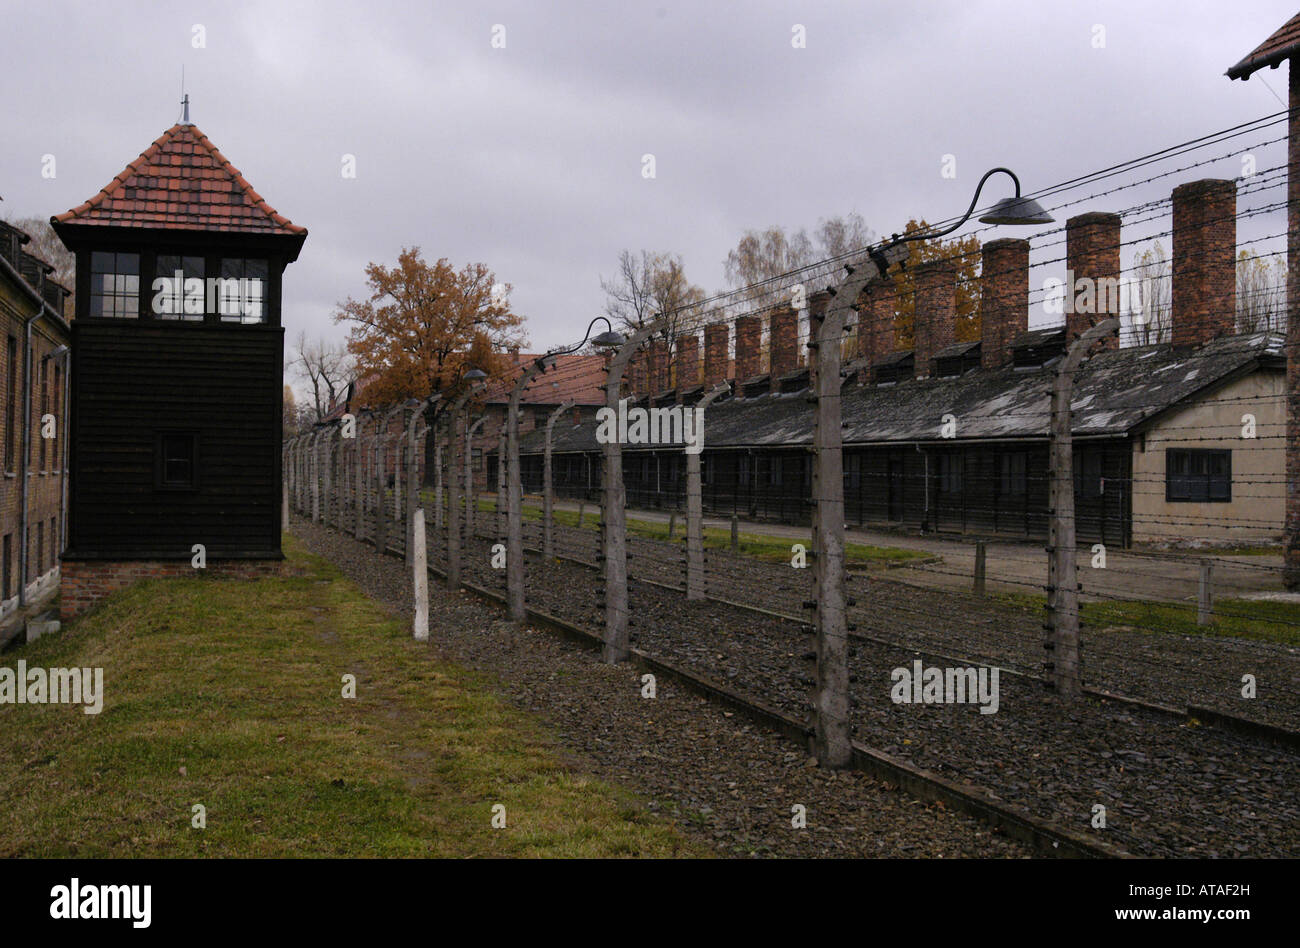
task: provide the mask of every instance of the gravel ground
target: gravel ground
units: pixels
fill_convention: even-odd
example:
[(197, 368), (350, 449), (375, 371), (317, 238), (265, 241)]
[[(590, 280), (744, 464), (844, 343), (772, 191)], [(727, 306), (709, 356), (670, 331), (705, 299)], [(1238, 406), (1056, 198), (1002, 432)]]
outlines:
[[(515, 705), (538, 715), (559, 739), (577, 769), (628, 787), (709, 847), (727, 855), (932, 857), (1025, 857), (1030, 850), (970, 818), (914, 798), (861, 773), (828, 771), (782, 739), (664, 680), (654, 701), (642, 698), (636, 669), (604, 665), (595, 653), (548, 633), (506, 623), (498, 610), (465, 593), (433, 595), (430, 620), (432, 646), (444, 657), (496, 677), (501, 693)], [(397, 614), (411, 615), (410, 585), (400, 561), (378, 556), (362, 543), (294, 517), (291, 530), (315, 552), (331, 560), (370, 595)], [(589, 574), (579, 566), (555, 573), (547, 595), (586, 609), (595, 608)], [(488, 544), (481, 543), (466, 558), (467, 578), (503, 589), (504, 573), (487, 568)], [(795, 804), (807, 808), (807, 829), (792, 829), (791, 816)]]
[[(1107, 840), (1135, 854), (1159, 856), (1288, 856), (1300, 850), (1300, 755), (1271, 743), (1209, 728), (1191, 728), (1164, 715), (1120, 703), (1087, 699), (1062, 716), (1060, 705), (1035, 682), (1006, 675), (1000, 680), (1001, 706), (997, 714), (981, 715), (974, 706), (896, 705), (889, 700), (890, 671), (924, 655), (903, 644), (901, 648), (858, 640), (853, 651), (856, 737), (868, 744), (931, 770), (988, 789), (1042, 817), (1089, 832), (1095, 803), (1107, 807)], [(806, 716), (810, 682), (809, 641), (795, 622), (771, 619), (715, 603), (687, 604), (680, 595), (635, 581), (631, 593), (634, 642), (640, 647), (761, 698), (795, 716)], [(897, 641), (900, 628), (923, 626), (926, 648), (935, 642), (969, 658), (1027, 636), (1008, 627), (1019, 614), (952, 593), (926, 596), (915, 588), (872, 578), (871, 591), (882, 590), (869, 612), (879, 625), (858, 630)], [(599, 629), (592, 572), (572, 563), (546, 563), (536, 556), (529, 559), (530, 602), (547, 611)], [(1164, 659), (1174, 680), (1187, 665), (1188, 646), (1290, 662), (1288, 651), (1259, 643), (1138, 634), (1136, 644), (1151, 651), (1154, 661), (1136, 663), (1142, 672), (1126, 680), (1157, 684), (1151, 672)], [(791, 611), (792, 597), (807, 598), (807, 581), (786, 567), (744, 561), (751, 582), (726, 597), (748, 604)], [(630, 572), (673, 582), (679, 551), (659, 541), (635, 540)], [(465, 563), (481, 584), (503, 584), (502, 571), (486, 571), (487, 540)], [(588, 556), (595, 551), (586, 536), (566, 536), (560, 547), (586, 542)], [(1175, 704), (1164, 694), (1147, 696)]]
[[(1096, 631), (1083, 628), (1082, 636), (1085, 684), (1106, 692), (1180, 708), (1191, 704), (1300, 731), (1300, 649), (1279, 644), (1209, 636), (1187, 636), (1119, 629)], [(892, 579), (887, 575), (851, 575), (848, 594), (858, 601), (848, 614), (858, 633), (927, 653), (992, 664), (1039, 676), (1043, 657), (1042, 611), (1028, 613), (958, 591), (934, 591)], [(706, 576), (709, 595), (789, 616), (800, 616), (802, 602), (810, 597), (810, 577), (781, 564), (772, 564), (717, 551), (706, 551)], [(630, 576), (685, 588), (681, 545), (630, 537)], [(557, 533), (557, 553), (588, 561), (598, 557), (598, 541), (593, 532), (561, 527)], [(1240, 694), (1242, 675), (1252, 673), (1259, 684), (1259, 697), (1245, 701)]]
[[(880, 597), (866, 612), (881, 625), (859, 629), (900, 645), (857, 640), (851, 656), (856, 736), (868, 745), (994, 793), (1044, 818), (1090, 833), (1095, 804), (1106, 807), (1106, 840), (1134, 854), (1154, 856), (1279, 856), (1300, 853), (1300, 754), (1264, 740), (1186, 724), (1166, 715), (1115, 702), (1086, 698), (1066, 711), (1036, 681), (1002, 675), (999, 713), (983, 715), (972, 705), (895, 705), (890, 699), (890, 669), (909, 666), (936, 643), (975, 660), (1028, 637), (1013, 626), (1021, 614), (953, 593), (936, 594), (873, 578), (867, 594)], [(795, 621), (768, 617), (720, 603), (687, 603), (681, 594), (633, 580), (630, 592), (633, 642), (640, 648), (763, 700), (798, 718), (807, 717), (811, 664), (803, 658), (811, 643)], [(529, 604), (587, 628), (600, 628), (598, 576), (588, 566), (528, 557)], [(786, 567), (745, 560), (747, 584), (729, 589), (727, 599), (790, 612), (792, 596), (807, 597), (807, 579)], [(657, 541), (632, 541), (631, 575), (675, 582), (680, 548)], [(503, 592), (505, 571), (489, 568), (491, 539), (476, 539), (463, 559), (466, 580)], [(568, 529), (558, 541), (557, 553), (593, 557), (592, 534)], [(1143, 647), (1171, 651), (1170, 668), (1182, 668), (1184, 637), (1140, 635)], [(1132, 680), (1152, 683), (1159, 650)], [(898, 632), (922, 629), (923, 650)], [(1205, 647), (1261, 644), (1206, 640)], [(1271, 649), (1248, 650), (1256, 662)], [(715, 577), (719, 555), (709, 554)], [(1167, 694), (1154, 699), (1175, 704)]]

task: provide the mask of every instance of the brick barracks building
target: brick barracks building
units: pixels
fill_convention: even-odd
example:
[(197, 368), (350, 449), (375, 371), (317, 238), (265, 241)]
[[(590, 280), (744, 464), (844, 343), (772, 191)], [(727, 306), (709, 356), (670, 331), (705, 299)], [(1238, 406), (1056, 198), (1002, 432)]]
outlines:
[[(1236, 331), (1236, 188), (1233, 181), (1213, 179), (1185, 183), (1173, 191), (1172, 334), (1168, 342), (1120, 348), (1112, 337), (1082, 365), (1075, 383), (1073, 436), (1077, 528), (1080, 540), (1125, 546), (1279, 541), (1284, 530), (1284, 402), (1286, 363), (1280, 334)], [(842, 386), (845, 510), (847, 523), (913, 531), (1041, 539), (1048, 530), (1050, 388), (1056, 364), (1068, 346), (1095, 318), (1087, 312), (1069, 312), (1063, 325), (1029, 330), (1029, 242), (1002, 238), (982, 246), (981, 338), (956, 342), (956, 267), (948, 260), (916, 267), (915, 344), (900, 348), (892, 283), (878, 284), (860, 299), (854, 369)], [(706, 327), (702, 368), (696, 335), (675, 340), (676, 364), (671, 367), (662, 341), (643, 350), (629, 368), (630, 398), (643, 408), (692, 403), (722, 381), (732, 393), (707, 409), (702, 458), (703, 502), (706, 512), (802, 524), (810, 519), (812, 414), (806, 398), (809, 374), (798, 358), (796, 313), (787, 307)], [(1093, 212), (1073, 216), (1066, 224), (1066, 267), (1095, 287), (1120, 283), (1121, 215)], [(629, 506), (681, 508), (684, 503), (685, 467), (681, 446), (625, 446), (622, 463)], [(556, 495), (598, 499), (601, 452), (594, 419), (556, 431), (553, 444)], [(540, 489), (544, 431), (521, 436), (521, 466), (526, 490)], [(1242, 437), (1244, 414), (1254, 416), (1254, 434)], [(940, 421), (949, 415), (955, 419), (951, 432)], [(765, 329), (769, 357), (760, 358)]]
[(31, 240), (25, 232), (0, 221), (0, 367), (0, 421), (3, 425), (3, 470), (0, 479), (0, 647), (21, 631), (26, 621), (41, 610), (57, 591), (65, 516), (65, 399), (70, 329), (62, 314), (68, 289), (48, 277), (54, 267), (23, 249)]

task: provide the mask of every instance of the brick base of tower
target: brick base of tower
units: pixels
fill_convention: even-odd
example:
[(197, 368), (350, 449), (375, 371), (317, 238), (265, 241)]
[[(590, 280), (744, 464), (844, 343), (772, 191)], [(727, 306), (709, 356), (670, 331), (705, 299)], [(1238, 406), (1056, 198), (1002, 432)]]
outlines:
[(195, 569), (189, 560), (160, 561), (140, 560), (115, 561), (84, 560), (80, 561), (64, 561), (61, 565), (61, 618), (70, 619), (87, 611), (114, 592), (124, 589), (144, 579), (160, 578), (213, 577), (236, 579), (250, 579), (283, 575), (285, 568), (284, 560), (237, 560), (209, 561), (204, 569)]

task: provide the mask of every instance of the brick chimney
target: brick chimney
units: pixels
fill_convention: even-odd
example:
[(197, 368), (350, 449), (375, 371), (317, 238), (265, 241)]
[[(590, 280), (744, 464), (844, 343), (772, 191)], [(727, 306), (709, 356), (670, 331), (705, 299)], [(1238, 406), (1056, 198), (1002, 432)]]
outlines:
[(729, 326), (725, 323), (712, 323), (705, 326), (704, 382), (705, 388), (710, 391), (718, 385), (726, 381), (728, 369)]
[(634, 352), (628, 364), (625, 374), (626, 390), (629, 395), (633, 397), (644, 395), (648, 389), (647, 366), (648, 354), (646, 348), (642, 347)]
[[(1066, 223), (1067, 267), (1074, 279), (1074, 286), (1067, 286), (1066, 341), (1071, 342), (1092, 326), (1107, 318), (1120, 315), (1121, 241), (1121, 216), (1106, 212), (1092, 212), (1071, 217)], [(1096, 349), (1118, 348), (1118, 335), (1109, 335)]]
[(742, 316), (735, 320), (736, 343), (735, 368), (736, 394), (738, 398), (743, 396), (742, 386), (744, 382), (758, 374), (759, 362), (759, 347), (761, 328), (759, 316)]
[(676, 336), (675, 349), (676, 375), (676, 389), (678, 393), (695, 387), (700, 384), (699, 375), (699, 340), (697, 335), (684, 334)]
[(769, 317), (770, 361), (770, 377), (771, 389), (773, 393), (779, 392), (779, 378), (795, 371), (798, 366), (797, 341), (798, 335), (798, 315), (792, 307), (785, 307), (772, 312)]
[(914, 323), (914, 372), (916, 378), (926, 378), (933, 374), (932, 362), (935, 353), (954, 342), (954, 327), (956, 312), (956, 260), (942, 259), (922, 263), (912, 269), (915, 288)]
[(1016, 335), (1028, 329), (1029, 241), (1022, 239), (998, 239), (982, 245), (980, 324), (981, 328), (981, 366), (985, 369), (999, 369), (1011, 363), (1010, 343)]
[(1181, 185), (1173, 190), (1172, 313), (1172, 340), (1175, 347), (1195, 346), (1234, 332), (1236, 300), (1236, 186), (1232, 180), (1206, 179)]
[(666, 342), (658, 338), (651, 340), (649, 350), (649, 369), (650, 381), (649, 394), (654, 398), (668, 388), (668, 348)]
[(896, 289), (892, 278), (887, 277), (867, 284), (860, 314), (867, 332), (860, 341), (860, 355), (870, 358), (873, 367), (896, 350), (897, 344), (895, 324), (896, 304)]

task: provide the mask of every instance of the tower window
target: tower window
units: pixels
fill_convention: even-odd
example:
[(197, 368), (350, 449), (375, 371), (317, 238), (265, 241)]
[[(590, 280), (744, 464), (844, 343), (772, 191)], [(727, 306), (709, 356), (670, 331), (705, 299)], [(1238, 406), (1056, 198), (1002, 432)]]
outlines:
[(138, 317), (139, 301), (139, 277), (140, 267), (139, 254), (94, 251), (91, 255), (91, 265), (89, 315), (93, 317), (120, 318), (134, 319)]
[(265, 321), (264, 304), (268, 279), (268, 265), (266, 259), (244, 258), (222, 258), (218, 292), (218, 312), (223, 322), (261, 323)]
[(207, 311), (207, 288), (204, 282), (205, 272), (205, 262), (203, 257), (168, 254), (157, 256), (152, 306), (154, 315), (160, 319), (201, 321)]
[(163, 490), (193, 490), (198, 488), (198, 434), (182, 432), (163, 432), (156, 435), (155, 486)]

